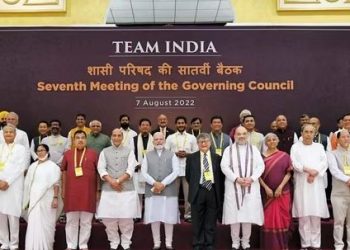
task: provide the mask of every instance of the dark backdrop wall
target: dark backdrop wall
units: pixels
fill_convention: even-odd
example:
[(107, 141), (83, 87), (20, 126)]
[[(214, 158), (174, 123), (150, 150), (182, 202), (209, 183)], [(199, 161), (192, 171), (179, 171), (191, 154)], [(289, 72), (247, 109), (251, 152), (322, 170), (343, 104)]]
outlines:
[(88, 120), (95, 119), (101, 120), (107, 133), (117, 126), (119, 114), (126, 113), (130, 115), (132, 126), (137, 129), (137, 121), (143, 117), (149, 117), (155, 126), (157, 116), (161, 113), (168, 115), (172, 126), (177, 115), (184, 115), (190, 119), (195, 116), (203, 117), (205, 129), (209, 127), (209, 120), (211, 116), (218, 114), (223, 116), (226, 132), (238, 122), (238, 113), (244, 108), (250, 109), (256, 117), (257, 127), (264, 132), (268, 131), (270, 122), (280, 113), (286, 114), (292, 127), (296, 127), (299, 115), (303, 113), (319, 116), (322, 123), (322, 130), (327, 133), (335, 129), (337, 117), (349, 111), (350, 71), (350, 29), (346, 27), (250, 27), (164, 28), (151, 28), (1, 28), (0, 33), (0, 89), (1, 93), (0, 110), (14, 110), (20, 115), (20, 127), (34, 136), (38, 120), (62, 119), (64, 135), (74, 124), (74, 117), (76, 113), (82, 112), (87, 114)]

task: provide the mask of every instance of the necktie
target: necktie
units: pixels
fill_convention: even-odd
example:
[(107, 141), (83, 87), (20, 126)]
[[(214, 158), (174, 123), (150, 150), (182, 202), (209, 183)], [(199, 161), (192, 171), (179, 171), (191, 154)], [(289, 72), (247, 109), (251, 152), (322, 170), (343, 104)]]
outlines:
[(209, 172), (210, 171), (209, 167), (209, 163), (207, 158), (207, 154), (205, 152), (203, 159), (203, 181), (202, 186), (208, 190), (211, 190), (212, 186), (212, 181), (210, 180), (206, 180), (205, 176), (205, 172)]

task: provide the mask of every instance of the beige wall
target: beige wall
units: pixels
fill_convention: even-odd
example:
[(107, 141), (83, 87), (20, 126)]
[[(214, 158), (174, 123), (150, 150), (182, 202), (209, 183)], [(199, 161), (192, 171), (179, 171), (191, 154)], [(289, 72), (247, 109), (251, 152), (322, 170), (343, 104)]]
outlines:
[(108, 8), (109, 0), (67, 0), (67, 11), (60, 13), (8, 13), (6, 14), (0, 13), (0, 25), (66, 25), (83, 25), (104, 24), (107, 8)]
[[(350, 11), (291, 11), (277, 12), (277, 0), (231, 0), (235, 9), (236, 22), (239, 23), (337, 23), (350, 24)], [(0, 13), (0, 25), (41, 25), (45, 26), (56, 25), (97, 25), (104, 24), (109, 0), (67, 0), (67, 11), (63, 13), (10, 13), (6, 14)]]
[(235, 10), (236, 22), (241, 23), (341, 23), (350, 24), (350, 11), (277, 11), (277, 0), (231, 0)]

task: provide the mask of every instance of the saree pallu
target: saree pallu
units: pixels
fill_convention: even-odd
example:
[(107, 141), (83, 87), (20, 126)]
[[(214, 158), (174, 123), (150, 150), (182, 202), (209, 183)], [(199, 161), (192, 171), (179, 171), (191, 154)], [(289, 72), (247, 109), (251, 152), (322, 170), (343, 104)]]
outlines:
[(271, 199), (267, 201), (264, 207), (264, 217), (265, 219), (263, 227), (263, 249), (273, 249), (277, 250), (288, 249), (288, 236), (289, 228), (291, 221), (290, 208), (291, 210), (291, 200), (290, 191), (283, 193), (280, 197)]

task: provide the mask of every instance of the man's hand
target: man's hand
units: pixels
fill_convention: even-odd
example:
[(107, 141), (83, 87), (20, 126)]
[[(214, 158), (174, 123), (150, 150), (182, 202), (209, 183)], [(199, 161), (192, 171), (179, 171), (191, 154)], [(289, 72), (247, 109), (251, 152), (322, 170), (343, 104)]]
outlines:
[(54, 208), (52, 209), (57, 208), (58, 208), (58, 198), (56, 197), (54, 197), (51, 204), (51, 208)]
[(7, 182), (5, 181), (0, 180), (0, 190), (5, 191), (7, 190), (9, 186)]
[(122, 185), (119, 181), (118, 179), (114, 179), (114, 180), (110, 182), (111, 187), (118, 192), (121, 192), (123, 190), (123, 186)]
[(164, 189), (165, 188), (164, 184), (163, 184), (160, 182), (156, 182), (153, 184), (154, 190), (154, 192), (157, 193), (161, 193)]
[(186, 151), (183, 150), (179, 150), (179, 151), (175, 153), (177, 157), (181, 158), (185, 158), (187, 156)]
[(312, 184), (314, 181), (315, 177), (314, 176), (309, 174), (307, 178), (307, 182), (310, 184)]

